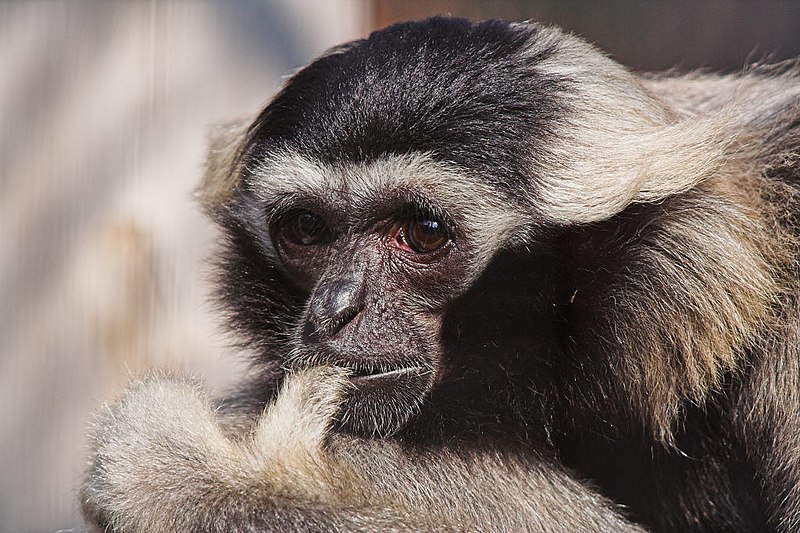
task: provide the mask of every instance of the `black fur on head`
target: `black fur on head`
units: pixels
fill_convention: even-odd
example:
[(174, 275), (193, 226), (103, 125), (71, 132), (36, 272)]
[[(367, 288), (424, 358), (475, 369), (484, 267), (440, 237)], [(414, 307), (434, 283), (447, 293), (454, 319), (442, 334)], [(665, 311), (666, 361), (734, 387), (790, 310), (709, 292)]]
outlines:
[(538, 72), (535, 65), (554, 53), (550, 46), (531, 48), (539, 29), (534, 25), (513, 25), (498, 20), (472, 24), (468, 20), (437, 17), (420, 22), (399, 23), (328, 52), (293, 76), (251, 127), (247, 150), (247, 159), (258, 161), (277, 149), (288, 148), (313, 160), (334, 163), (370, 161), (390, 154), (429, 153), (437, 160), (450, 162), (480, 173), (482, 177), (511, 193), (531, 186), (531, 153), (544, 149), (541, 140), (563, 114), (564, 103), (554, 96), (568, 81), (563, 78)]

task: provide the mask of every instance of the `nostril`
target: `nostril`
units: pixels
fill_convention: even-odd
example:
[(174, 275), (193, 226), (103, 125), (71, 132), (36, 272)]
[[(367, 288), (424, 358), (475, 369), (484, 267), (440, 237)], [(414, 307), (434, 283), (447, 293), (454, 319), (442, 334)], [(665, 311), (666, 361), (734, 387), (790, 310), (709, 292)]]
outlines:
[(357, 316), (359, 309), (351, 307), (340, 310), (338, 314), (328, 319), (324, 319), (318, 320), (312, 317), (308, 318), (303, 326), (302, 333), (301, 332), (303, 342), (310, 344), (319, 343), (323, 337), (330, 338), (336, 335), (340, 330)]
[(330, 326), (330, 331), (329, 333), (331, 336), (337, 333), (346, 325), (353, 320), (360, 310), (352, 306), (347, 308), (343, 309), (332, 319)]
[(363, 289), (360, 284), (353, 281), (337, 281), (320, 285), (311, 300), (306, 321), (303, 326), (301, 334), (303, 341), (307, 343), (318, 343), (335, 335), (358, 315), (363, 305), (362, 293)]

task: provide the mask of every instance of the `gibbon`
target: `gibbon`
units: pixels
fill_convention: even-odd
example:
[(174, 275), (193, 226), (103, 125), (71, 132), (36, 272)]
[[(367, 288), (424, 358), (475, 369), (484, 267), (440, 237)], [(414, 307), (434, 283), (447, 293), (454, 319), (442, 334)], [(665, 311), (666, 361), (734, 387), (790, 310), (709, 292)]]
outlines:
[(254, 121), (220, 128), (199, 193), (203, 207), (224, 232), (218, 293), (227, 322), (253, 357), (252, 374), (235, 392), (214, 400), (190, 378), (160, 374), (140, 379), (98, 415), (92, 438), (93, 456), (80, 496), (87, 521), (98, 531), (136, 532), (369, 531), (797, 531), (800, 527), (800, 313), (798, 283), (800, 216), (800, 80), (796, 64), (754, 66), (739, 74), (642, 75), (631, 72), (577, 37), (538, 24), (436, 18), (391, 26), (330, 50), (291, 77)]

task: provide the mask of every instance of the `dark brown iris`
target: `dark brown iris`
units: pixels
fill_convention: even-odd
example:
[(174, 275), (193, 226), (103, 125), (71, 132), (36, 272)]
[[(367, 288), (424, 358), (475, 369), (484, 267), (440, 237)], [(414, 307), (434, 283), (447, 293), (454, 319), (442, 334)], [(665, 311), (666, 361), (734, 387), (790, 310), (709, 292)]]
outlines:
[(402, 233), (408, 247), (416, 253), (424, 254), (433, 252), (445, 245), (449, 239), (448, 235), (443, 223), (433, 218), (412, 218), (402, 228)]
[(324, 221), (317, 215), (308, 211), (301, 211), (291, 215), (284, 220), (280, 230), (280, 234), (283, 239), (295, 245), (308, 246), (324, 242), (330, 239), (330, 230)]

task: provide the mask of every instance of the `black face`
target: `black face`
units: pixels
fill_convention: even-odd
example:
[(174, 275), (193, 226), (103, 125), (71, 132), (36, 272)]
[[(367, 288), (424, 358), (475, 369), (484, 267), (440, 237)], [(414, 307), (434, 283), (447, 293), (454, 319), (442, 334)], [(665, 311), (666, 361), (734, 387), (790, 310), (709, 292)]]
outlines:
[(413, 205), (403, 205), (364, 225), (347, 222), (347, 213), (291, 207), (271, 217), (270, 235), (290, 282), (306, 295), (303, 309), (291, 335), (291, 349), (285, 364), (289, 367), (304, 367), (316, 364), (329, 364), (350, 369), (353, 388), (341, 417), (343, 427), (364, 434), (386, 435), (394, 432), (416, 413), (437, 377), (441, 355), (438, 341), (442, 309), (448, 299), (446, 279), (457, 278), (464, 258), (457, 240), (458, 231), (452, 224)]

